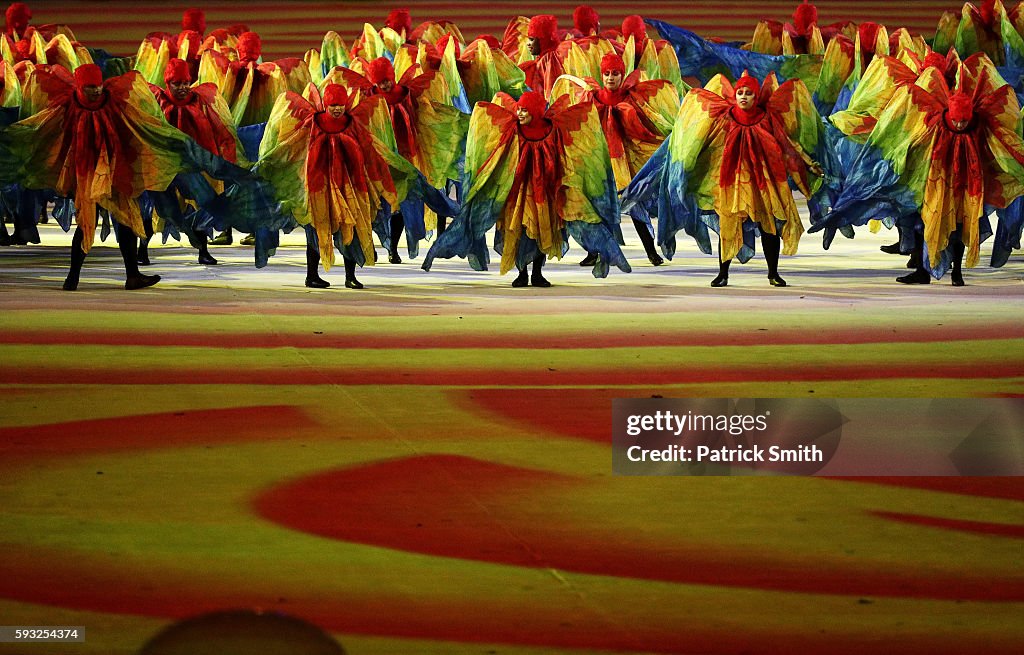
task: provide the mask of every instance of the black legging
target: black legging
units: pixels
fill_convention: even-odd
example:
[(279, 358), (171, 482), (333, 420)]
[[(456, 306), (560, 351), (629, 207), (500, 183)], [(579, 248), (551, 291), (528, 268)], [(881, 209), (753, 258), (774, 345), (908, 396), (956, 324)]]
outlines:
[[(781, 249), (781, 238), (777, 235), (762, 232), (761, 237), (762, 250), (766, 260), (769, 278), (778, 276), (778, 266)], [(720, 238), (719, 246), (720, 268), (720, 275), (728, 275), (730, 265), (732, 260), (721, 261), (721, 240)]]
[[(115, 232), (119, 248), (124, 264), (127, 278), (140, 276), (137, 260), (138, 250), (138, 240), (132, 229), (117, 222)], [(74, 234), (71, 247), (71, 267), (68, 278), (78, 281), (87, 254), (81, 249), (84, 241), (84, 234), (81, 227), (77, 227)]]

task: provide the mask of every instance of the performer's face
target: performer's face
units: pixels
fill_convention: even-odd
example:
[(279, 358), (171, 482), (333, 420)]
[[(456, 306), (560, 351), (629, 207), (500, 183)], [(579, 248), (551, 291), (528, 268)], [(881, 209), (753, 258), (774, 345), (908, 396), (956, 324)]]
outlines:
[(394, 83), (389, 79), (385, 79), (378, 83), (377, 85), (382, 91), (386, 92), (390, 92), (394, 87)]
[(616, 70), (612, 70), (602, 74), (603, 83), (605, 88), (611, 91), (616, 91), (622, 86), (623, 76), (622, 72)]
[(342, 117), (345, 112), (345, 105), (328, 105), (326, 108), (327, 113), (332, 117), (336, 119)]
[(517, 107), (516, 112), (515, 112), (520, 125), (527, 125), (532, 121), (532, 115), (525, 108), (521, 107)]
[(969, 120), (959, 120), (955, 121), (951, 121), (953, 129), (957, 132), (962, 132), (966, 131), (970, 122)]
[(541, 45), (540, 40), (535, 37), (528, 37), (526, 42), (530, 53), (534, 56), (539, 56), (541, 53)]
[(741, 109), (748, 110), (754, 107), (756, 103), (756, 95), (753, 90), (746, 87), (737, 88), (735, 96), (737, 104)]
[(103, 87), (99, 85), (86, 85), (82, 87), (82, 91), (87, 100), (94, 102), (98, 101), (101, 97), (103, 92)]
[(173, 98), (180, 101), (186, 99), (191, 92), (191, 88), (189, 82), (183, 81), (171, 81), (167, 84)]

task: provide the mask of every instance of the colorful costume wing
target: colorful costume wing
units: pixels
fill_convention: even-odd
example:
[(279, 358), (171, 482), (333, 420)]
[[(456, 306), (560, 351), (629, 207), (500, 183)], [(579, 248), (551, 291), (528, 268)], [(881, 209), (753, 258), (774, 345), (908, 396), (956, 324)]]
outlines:
[(950, 49), (955, 47), (957, 36), (957, 30), (960, 22), (960, 18), (956, 13), (947, 11), (941, 15), (937, 25), (936, 33), (932, 42), (932, 49), (941, 54), (947, 53)]
[(931, 162), (932, 135), (927, 123), (927, 117), (941, 111), (942, 105), (926, 88), (945, 88), (940, 72), (932, 68), (925, 71), (914, 85), (899, 86), (880, 115), (874, 128), (845, 174), (840, 195), (833, 200), (831, 210), (822, 220), (811, 227), (811, 232), (826, 230), (826, 247), (836, 230), (849, 226), (865, 225), (872, 220), (880, 220), (888, 226), (898, 223), (911, 227), (918, 211), (922, 205)]
[(468, 116), (449, 104), (450, 93), (443, 76), (432, 74), (416, 75), (411, 69), (398, 83), (409, 89), (415, 98), (416, 108), (415, 123), (417, 146), (417, 151), (410, 160), (425, 176), (431, 186), (442, 189), (447, 179), (452, 177), (462, 153), (461, 147), (468, 130)]
[(93, 63), (85, 48), (76, 48), (72, 42), (64, 34), (58, 34), (49, 41), (45, 48), (47, 63), (60, 65), (67, 69), (72, 71), (82, 64)]
[(321, 45), (320, 53), (321, 77), (326, 76), (330, 70), (338, 66), (345, 67), (349, 67), (350, 59), (348, 49), (343, 39), (337, 32), (329, 31), (325, 35)]
[(777, 21), (769, 20), (760, 20), (755, 27), (752, 39), (747, 49), (759, 53), (771, 55), (779, 55), (783, 54), (782, 38), (783, 34), (783, 24)]
[(7, 108), (11, 108), (15, 110), (15, 116), (22, 103), (22, 91), (21, 86), (12, 66), (8, 62), (4, 61), (0, 63), (0, 107)]
[[(459, 70), (455, 53), (457, 43), (450, 39), (440, 57), (438, 71), (445, 81), (448, 91), (447, 103), (467, 114), (472, 112)], [(428, 56), (428, 48), (434, 49), (433, 45), (422, 41), (418, 49), (417, 60), (425, 70)], [(398, 72), (396, 67), (396, 76)]]
[(523, 16), (515, 16), (508, 24), (504, 33), (501, 44), (501, 48), (516, 65), (533, 58), (526, 43), (529, 23), (529, 19)]
[(878, 117), (890, 100), (898, 87), (914, 83), (918, 77), (917, 73), (897, 59), (887, 56), (875, 58), (868, 67), (852, 96), (846, 109), (835, 113), (830, 118), (831, 122), (846, 136), (859, 143), (864, 143), (877, 121)]
[(735, 78), (740, 77), (745, 70), (755, 77), (762, 79), (772, 72), (777, 73), (780, 79), (800, 78), (811, 90), (815, 89), (821, 68), (821, 55), (772, 56), (760, 54), (721, 44), (709, 42), (692, 32), (658, 20), (646, 19), (647, 23), (655, 28), (675, 49), (681, 77), (695, 77), (703, 84), (709, 82), (716, 74), (727, 74)]
[(359, 57), (367, 61), (371, 61), (380, 57), (387, 56), (390, 60), (393, 56), (393, 53), (389, 51), (377, 30), (370, 23), (364, 24), (362, 35), (353, 46), (351, 54), (351, 58)]
[(815, 103), (820, 113), (824, 115), (830, 114), (844, 86), (854, 71), (856, 59), (856, 44), (846, 37), (840, 36), (830, 41), (826, 49), (823, 61), (814, 95)]
[(463, 206), (457, 218), (437, 239), (430, 249), (422, 267), (429, 270), (434, 258), (465, 257), (474, 270), (486, 270), (489, 261), (486, 234), (498, 221), (512, 187), (519, 156), (515, 102), (510, 96), (498, 93), (494, 103), (482, 102), (476, 104), (470, 121), (466, 152), (465, 173), (463, 180)]
[[(582, 49), (577, 43), (570, 43), (563, 65), (566, 74), (578, 78), (585, 78), (587, 77), (596, 79), (600, 78), (600, 56), (596, 60)], [(552, 100), (555, 97), (553, 89)]]
[(1000, 0), (996, 0), (990, 5), (991, 14), (986, 15), (969, 3), (965, 3), (962, 8), (961, 17), (956, 33), (955, 46), (959, 52), (967, 54), (982, 52), (989, 56), (995, 64), (1001, 66), (1004, 62), (1004, 56), (1002, 40), (1002, 23), (1006, 22), (1012, 28), (1007, 19), (1005, 10)]
[(164, 70), (170, 58), (169, 41), (161, 40), (155, 46), (151, 39), (145, 39), (141, 43), (136, 55), (134, 69), (142, 74), (144, 79), (151, 84), (162, 86)]
[(197, 78), (197, 83), (214, 83), (226, 100), (228, 97), (228, 91), (226, 85), (228, 81), (229, 61), (223, 54), (214, 50), (206, 50), (201, 54), (199, 68)]
[(145, 234), (136, 199), (144, 190), (165, 190), (177, 174), (204, 169), (218, 177), (235, 174), (244, 175), (244, 171), (215, 157), (167, 123), (147, 83), (135, 72), (105, 82), (106, 103), (99, 109), (91, 111), (82, 108), (72, 100), (73, 86), (60, 75), (37, 67), (35, 86), (50, 96), (51, 106), (9, 127), (4, 135), (14, 159), (11, 163), (24, 187), (38, 189), (52, 188), (59, 196), (74, 197), (77, 220), (85, 234), (84, 251), (91, 246), (95, 230), (97, 205), (109, 211), (116, 220), (130, 227), (140, 236)]
[[(676, 116), (672, 133), (640, 171), (622, 194), (622, 208), (628, 212), (635, 206), (656, 203), (658, 208), (658, 242), (666, 258), (671, 260), (676, 250), (676, 234), (681, 230), (693, 237), (703, 252), (711, 253), (711, 242), (706, 224), (701, 220), (704, 213), (713, 211), (716, 179), (709, 173), (720, 165), (721, 147), (724, 137), (721, 122), (716, 116), (728, 110), (728, 103), (718, 94), (706, 89), (692, 89), (684, 99)], [(723, 76), (716, 76), (707, 86), (732, 88)]]

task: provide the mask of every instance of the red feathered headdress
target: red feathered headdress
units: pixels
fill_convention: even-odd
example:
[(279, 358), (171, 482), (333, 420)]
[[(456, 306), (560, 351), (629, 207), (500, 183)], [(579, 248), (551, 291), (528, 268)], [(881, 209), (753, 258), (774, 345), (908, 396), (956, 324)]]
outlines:
[(190, 8), (183, 11), (182, 24), (182, 30), (187, 31), (191, 30), (203, 34), (206, 28), (205, 13), (200, 8)]
[(947, 116), (950, 121), (969, 121), (973, 116), (973, 102), (970, 96), (965, 93), (961, 90), (959, 90), (951, 96), (948, 103)]
[(32, 17), (31, 11), (25, 3), (15, 2), (8, 7), (5, 14), (7, 26), (16, 30), (20, 34), (24, 31)]
[(799, 34), (804, 35), (808, 34), (813, 26), (817, 25), (817, 10), (815, 5), (811, 4), (804, 0), (804, 3), (798, 6), (794, 12), (793, 17), (793, 24)]
[(543, 117), (547, 104), (542, 94), (534, 91), (528, 91), (521, 96), (517, 103), (517, 107), (524, 109), (535, 119)]
[(246, 24), (234, 24), (223, 30), (228, 34), (238, 37), (242, 34), (250, 31)]
[(171, 58), (168, 62), (165, 68), (164, 75), (164, 81), (166, 85), (172, 82), (180, 82), (190, 83), (192, 80), (190, 71), (187, 63), (183, 60), (179, 58)]
[(624, 75), (625, 73), (625, 65), (621, 56), (615, 53), (609, 53), (604, 55), (601, 61), (601, 73), (605, 74), (613, 71), (617, 71)]
[(747, 88), (753, 91), (756, 96), (760, 93), (760, 82), (754, 77), (749, 74), (745, 69), (743, 75), (738, 79), (734, 85), (734, 91), (737, 91), (741, 88)]
[(534, 38), (540, 41), (542, 52), (554, 49), (558, 43), (557, 31), (558, 33), (557, 18), (552, 15), (537, 15), (530, 19), (528, 27), (527, 36)]
[(75, 85), (79, 90), (87, 86), (100, 86), (103, 84), (102, 71), (98, 65), (94, 64), (84, 64), (75, 69), (74, 74)]
[(646, 25), (640, 15), (630, 15), (623, 20), (622, 27), (622, 32), (623, 38), (628, 40), (631, 35), (638, 46), (644, 43), (647, 38), (646, 29)]
[(368, 80), (375, 85), (379, 85), (386, 80), (390, 80), (392, 83), (396, 83), (394, 67), (390, 61), (382, 56), (370, 62), (368, 66), (366, 75)]
[(384, 25), (398, 33), (402, 33), (403, 29), (407, 35), (411, 32), (412, 24), (410, 13), (408, 9), (398, 9), (390, 12), (385, 20)]
[(239, 36), (236, 48), (239, 61), (246, 63), (258, 60), (262, 52), (262, 44), (259, 35), (253, 32), (245, 32)]
[(600, 29), (599, 16), (597, 12), (591, 7), (587, 5), (580, 5), (575, 8), (573, 15), (573, 20), (575, 28), (584, 36), (598, 33)]
[(345, 87), (341, 85), (332, 83), (327, 85), (323, 94), (323, 103), (325, 107), (336, 105), (346, 106), (349, 100), (349, 96)]

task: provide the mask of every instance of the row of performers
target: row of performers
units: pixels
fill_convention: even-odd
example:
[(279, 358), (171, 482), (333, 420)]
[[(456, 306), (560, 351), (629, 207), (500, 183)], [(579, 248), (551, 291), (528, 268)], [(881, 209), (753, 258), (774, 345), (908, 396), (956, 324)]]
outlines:
[[(140, 72), (104, 79), (97, 65), (80, 65), (72, 75), (58, 66), (37, 66), (24, 83), (21, 107), (29, 116), (5, 130), (0, 145), (12, 182), (22, 189), (49, 189), (63, 199), (57, 216), (78, 221), (66, 289), (73, 289), (96, 228), (97, 208), (116, 220), (131, 289), (156, 282), (137, 271), (134, 234), (145, 234), (143, 214), (151, 210), (203, 246), (203, 232), (213, 221), (256, 233), (258, 264), (273, 250), (278, 230), (305, 224), (310, 245), (307, 285), (323, 286), (316, 264), (332, 265), (335, 245), (344, 255), (347, 286), (358, 287), (354, 267), (374, 261), (372, 233), (375, 229), (395, 260), (403, 222), (412, 254), (432, 227), (441, 233), (445, 215), (457, 220), (439, 236), (425, 259), (463, 255), (478, 269), (489, 261), (484, 235), (495, 225), (502, 272), (519, 268), (514, 286), (548, 284), (539, 271), (545, 258), (564, 255), (569, 234), (590, 253), (595, 275), (604, 276), (612, 265), (629, 270), (619, 246), (619, 202), (633, 218), (654, 262), (650, 215), (659, 216), (658, 240), (666, 256), (675, 253), (675, 234), (682, 229), (710, 253), (709, 228), (720, 233), (720, 272), (713, 285), (727, 285), (729, 261), (749, 257), (758, 234), (769, 263), (769, 281), (779, 287), (778, 254), (794, 252), (802, 230), (789, 182), (808, 196), (814, 230), (851, 232), (851, 227), (877, 218), (901, 228), (901, 248), (918, 253), (918, 270), (900, 281), (926, 282), (952, 266), (954, 284), (962, 283), (960, 261), (975, 264), (990, 208), (1004, 208), (1022, 193), (1022, 154), (1016, 98), (988, 57), (877, 57), (865, 71), (845, 110), (822, 122), (808, 89), (798, 78), (780, 84), (743, 74), (734, 85), (720, 75), (687, 94), (677, 111), (679, 84), (651, 79), (614, 52), (601, 56), (598, 80), (559, 75), (533, 81), (553, 102), (539, 92), (497, 93), (490, 102), (477, 102), (470, 120), (456, 106), (442, 59), (458, 45), (449, 38), (437, 68), (410, 60), (400, 77), (387, 57), (331, 69), (321, 84), (278, 95), (260, 135), (255, 167), (247, 167), (236, 119), (217, 84), (193, 85), (190, 62), (174, 58), (163, 69), (164, 88), (147, 85)], [(540, 54), (520, 71), (537, 73), (556, 40), (552, 17), (537, 17), (527, 23), (525, 45)], [(1011, 210), (1002, 216), (995, 258), (1000, 264), (1019, 241), (1020, 223)], [(249, 66), (242, 86), (252, 89), (258, 67)], [(458, 204), (441, 191), (456, 186)]]

